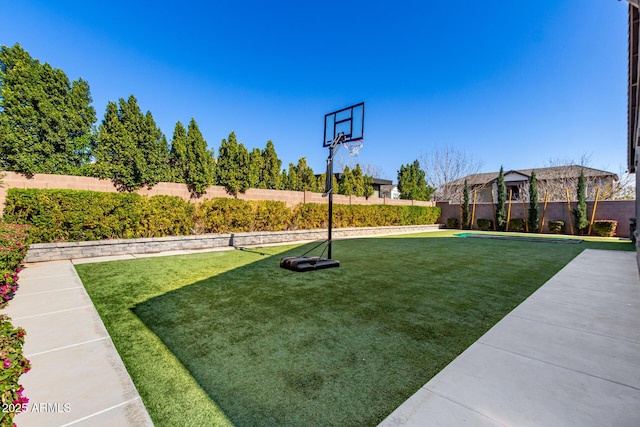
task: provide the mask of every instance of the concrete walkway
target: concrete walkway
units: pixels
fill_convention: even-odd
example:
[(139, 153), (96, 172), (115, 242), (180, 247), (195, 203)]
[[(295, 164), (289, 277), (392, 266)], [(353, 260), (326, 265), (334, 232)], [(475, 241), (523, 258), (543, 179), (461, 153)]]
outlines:
[(381, 427), (404, 426), (554, 426), (571, 427), (640, 426), (640, 282), (635, 252), (586, 250), (446, 367), (381, 423)]
[(25, 394), (30, 400), (26, 411), (16, 416), (13, 421), (20, 427), (69, 426), (153, 426), (151, 420), (100, 318), (70, 261), (54, 261), (30, 264), (20, 273), (20, 288), (15, 297), (3, 312), (11, 317), (14, 325), (24, 327), (27, 332), (24, 348), (25, 356), (32, 362), (32, 370), (19, 379), (25, 389)]

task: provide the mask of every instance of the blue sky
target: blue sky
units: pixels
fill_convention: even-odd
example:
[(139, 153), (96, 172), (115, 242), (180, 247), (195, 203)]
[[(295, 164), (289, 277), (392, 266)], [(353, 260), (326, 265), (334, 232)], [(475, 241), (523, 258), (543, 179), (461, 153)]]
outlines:
[(194, 117), (210, 147), (217, 149), (232, 130), (248, 148), (261, 148), (271, 139), (284, 166), (304, 156), (317, 173), (323, 172), (328, 150), (322, 147), (324, 114), (361, 101), (366, 103), (365, 144), (357, 161), (377, 166), (386, 178), (396, 180), (396, 170), (437, 146), (447, 145), (468, 151), (484, 163), (483, 171), (541, 167), (551, 158), (579, 158), (583, 153), (592, 154), (591, 166), (619, 173), (626, 163), (627, 29), (627, 3), (614, 0), (460, 1), (249, 1), (105, 2), (20, 0), (3, 2), (0, 44), (11, 46), (18, 41), (33, 57), (64, 70), (72, 80), (81, 77), (89, 82), (99, 122), (103, 117), (107, 102), (135, 95), (143, 111), (149, 110), (169, 140), (177, 121), (187, 124)]

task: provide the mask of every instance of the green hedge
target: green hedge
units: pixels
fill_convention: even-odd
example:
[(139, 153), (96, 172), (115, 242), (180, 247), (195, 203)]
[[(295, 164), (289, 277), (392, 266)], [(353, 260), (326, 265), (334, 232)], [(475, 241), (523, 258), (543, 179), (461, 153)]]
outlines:
[(526, 230), (525, 219), (521, 218), (511, 218), (509, 221), (509, 231), (518, 232), (522, 232)]
[[(248, 201), (237, 199), (223, 198), (206, 200), (195, 205), (177, 197), (169, 196), (155, 196), (151, 197), (128, 193), (106, 193), (80, 190), (20, 189), (13, 188), (8, 191), (4, 217), (7, 222), (32, 225), (31, 236), (34, 242), (85, 241), (118, 238), (157, 237), (206, 233), (219, 233), (327, 228), (327, 206), (323, 204), (300, 204), (290, 209), (284, 202), (272, 201)], [(371, 205), (345, 205), (335, 204), (334, 209), (334, 228), (435, 224), (441, 216), (439, 207)]]
[(615, 234), (617, 226), (617, 220), (596, 220), (593, 225), (594, 232), (597, 236), (604, 237), (613, 237)]
[(481, 218), (477, 220), (477, 225), (480, 230), (484, 231), (488, 231), (493, 229), (493, 222), (491, 219)]

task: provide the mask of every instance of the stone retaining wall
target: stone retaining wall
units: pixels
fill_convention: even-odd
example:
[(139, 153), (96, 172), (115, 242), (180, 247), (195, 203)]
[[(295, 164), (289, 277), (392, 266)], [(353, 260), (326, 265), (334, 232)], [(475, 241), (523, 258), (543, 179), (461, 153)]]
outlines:
[[(192, 236), (175, 236), (160, 238), (117, 239), (109, 240), (32, 244), (28, 250), (25, 262), (37, 262), (122, 255), (157, 253), (167, 251), (207, 249), (234, 246), (250, 246), (311, 240), (322, 240), (327, 238), (327, 229), (321, 230), (304, 230), (273, 232), (238, 233), (224, 234), (211, 234)], [(337, 238), (421, 232), (438, 230), (441, 226), (436, 224), (431, 225), (376, 227), (348, 228), (333, 230), (333, 237)]]

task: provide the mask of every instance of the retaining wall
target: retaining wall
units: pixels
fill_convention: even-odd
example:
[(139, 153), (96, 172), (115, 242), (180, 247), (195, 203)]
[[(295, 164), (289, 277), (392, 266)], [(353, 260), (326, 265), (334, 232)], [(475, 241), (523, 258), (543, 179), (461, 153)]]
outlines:
[[(168, 251), (208, 249), (235, 246), (250, 246), (311, 240), (324, 240), (327, 236), (327, 230), (304, 230), (273, 232), (262, 232), (219, 234), (210, 234), (191, 236), (175, 236), (159, 238), (118, 239), (94, 241), (31, 244), (24, 262), (36, 262), (122, 255), (144, 254)], [(333, 229), (332, 238), (337, 238), (435, 231), (439, 229), (440, 225), (430, 225), (375, 227)]]
[[(29, 178), (21, 174), (13, 172), (3, 172), (4, 176), (0, 190), (0, 206), (4, 206), (8, 188), (30, 188), (87, 190), (105, 192), (118, 192), (111, 180), (80, 176), (44, 174), (36, 174)], [(316, 203), (321, 204), (328, 203), (328, 198), (319, 193), (307, 191), (294, 191), (259, 189), (249, 189), (244, 193), (238, 194), (237, 198), (245, 200), (271, 200), (285, 202), (289, 207), (302, 203)], [(135, 192), (139, 194), (151, 196), (156, 195), (165, 195), (181, 197), (186, 200), (197, 201), (214, 198), (234, 198), (221, 186), (210, 186), (200, 198), (193, 199), (191, 194), (185, 184), (160, 182), (150, 189), (143, 188)], [(333, 198), (335, 204), (360, 204), (367, 205), (376, 204), (399, 205), (436, 206), (435, 202), (426, 201), (399, 200), (386, 198), (349, 196), (335, 194)]]
[[(618, 221), (616, 236), (630, 238), (630, 218), (635, 218), (636, 214), (635, 200), (609, 200), (598, 202), (594, 220), (614, 220)], [(548, 202), (544, 222), (544, 232), (548, 232), (548, 222), (558, 220), (565, 221), (566, 233), (570, 235), (570, 228), (569, 221), (574, 221), (568, 210), (567, 202)], [(495, 205), (490, 203), (477, 203), (475, 207), (475, 215), (473, 228), (477, 230), (477, 219), (485, 218), (493, 220)], [(460, 220), (460, 204), (438, 203), (441, 208), (441, 218), (440, 222), (445, 223), (448, 218), (456, 218)], [(511, 218), (527, 218), (528, 203), (523, 207), (522, 202), (513, 202), (511, 206)], [(590, 221), (593, 211), (594, 201), (587, 201), (587, 217)], [(539, 216), (542, 221), (544, 203), (539, 203)], [(570, 203), (570, 208), (574, 209), (578, 203), (574, 201)], [(470, 204), (470, 211), (473, 205)]]

